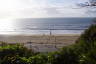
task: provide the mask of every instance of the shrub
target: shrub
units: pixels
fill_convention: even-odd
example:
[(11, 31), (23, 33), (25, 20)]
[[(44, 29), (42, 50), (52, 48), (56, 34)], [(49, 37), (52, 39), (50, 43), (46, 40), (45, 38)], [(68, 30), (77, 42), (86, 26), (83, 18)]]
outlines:
[(69, 47), (64, 47), (59, 53), (55, 59), (54, 61), (56, 61), (52, 64), (78, 64), (79, 63), (79, 59), (78, 54), (76, 54), (74, 49)]
[[(8, 58), (13, 58), (13, 57), (16, 58), (18, 54), (19, 57), (26, 57), (27, 58), (36, 54), (32, 50), (30, 50), (19, 44), (16, 44), (16, 45), (6, 45), (6, 46), (0, 47), (0, 59), (3, 59), (1, 61), (6, 62), (6, 61), (8, 62), (9, 61)], [(8, 61), (7, 60), (8, 60)], [(6, 63), (5, 63), (6, 64)]]

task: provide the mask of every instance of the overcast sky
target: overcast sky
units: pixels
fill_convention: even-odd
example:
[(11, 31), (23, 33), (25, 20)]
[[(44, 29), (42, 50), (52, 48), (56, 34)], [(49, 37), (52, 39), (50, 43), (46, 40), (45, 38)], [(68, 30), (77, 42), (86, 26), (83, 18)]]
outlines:
[(88, 0), (0, 0), (0, 18), (36, 18), (51, 17), (95, 17), (96, 15), (96, 14), (93, 13), (96, 12), (95, 7), (93, 8), (83, 8), (77, 7), (77, 5), (75, 4), (83, 3), (87, 1)]

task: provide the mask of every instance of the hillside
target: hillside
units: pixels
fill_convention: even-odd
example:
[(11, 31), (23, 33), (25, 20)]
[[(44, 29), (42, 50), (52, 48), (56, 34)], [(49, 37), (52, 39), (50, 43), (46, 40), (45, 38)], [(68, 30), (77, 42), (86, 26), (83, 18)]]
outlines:
[(68, 46), (63, 47), (60, 51), (47, 53), (46, 54), (44, 53), (33, 53), (35, 52), (27, 49), (28, 48), (22, 47), (24, 46), (19, 44), (15, 45), (9, 45), (5, 43), (1, 44), (3, 46), (0, 46), (0, 64), (96, 64), (96, 26), (95, 24), (91, 26), (90, 25), (89, 29), (86, 30), (80, 37), (76, 42), (76, 44)]

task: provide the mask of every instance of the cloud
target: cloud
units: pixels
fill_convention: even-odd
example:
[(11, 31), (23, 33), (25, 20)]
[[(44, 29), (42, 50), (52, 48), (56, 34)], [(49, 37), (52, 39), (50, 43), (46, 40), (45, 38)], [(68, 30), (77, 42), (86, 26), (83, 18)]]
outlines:
[(82, 8), (78, 9), (70, 8), (62, 7), (60, 8), (56, 7), (58, 8), (54, 7), (56, 8), (48, 8), (44, 10), (47, 11), (46, 13), (51, 16), (56, 17), (87, 17), (87, 15), (85, 13), (87, 10), (83, 8), (81, 9)]
[(40, 17), (38, 18), (43, 17), (90, 17), (88, 16), (92, 17), (94, 16), (95, 18), (96, 14), (94, 14), (96, 11), (93, 10), (96, 10), (96, 8), (91, 8), (93, 9), (89, 8), (79, 8), (74, 4), (79, 3), (84, 1), (82, 0), (78, 0), (80, 1), (74, 0), (0, 0), (0, 18), (32, 18), (36, 17), (34, 18)]

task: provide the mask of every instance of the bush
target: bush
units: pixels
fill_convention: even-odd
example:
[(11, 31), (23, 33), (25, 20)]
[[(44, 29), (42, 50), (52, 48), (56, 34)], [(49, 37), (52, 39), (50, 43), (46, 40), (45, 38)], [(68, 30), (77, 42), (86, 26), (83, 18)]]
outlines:
[(77, 51), (78, 54), (80, 58), (79, 62), (80, 60), (80, 64), (96, 64), (96, 56), (95, 58), (96, 54), (96, 25), (95, 24), (93, 25), (88, 29), (84, 32), (84, 35), (83, 33), (79, 39), (78, 39), (76, 43), (77, 43), (77, 45), (75, 51)]
[(80, 64), (96, 64), (96, 49), (94, 49), (85, 54), (82, 54), (80, 58)]
[(92, 25), (91, 27), (84, 32), (84, 34), (82, 34), (80, 38), (76, 41), (76, 44), (69, 46), (63, 48), (63, 49), (58, 56), (54, 61), (56, 61), (56, 62), (52, 64), (96, 64), (96, 56), (95, 58), (96, 54), (96, 50), (95, 52), (96, 48), (96, 25)]
[(47, 62), (48, 60), (46, 55), (38, 54), (38, 55), (30, 57), (29, 59), (29, 61), (30, 59), (29, 64), (47, 64)]
[(3, 62), (5, 62), (9, 59), (7, 58), (12, 58), (12, 57), (16, 58), (17, 56), (17, 55), (21, 57), (26, 57), (27, 58), (36, 54), (31, 50), (30, 50), (19, 44), (15, 44), (17, 45), (8, 45), (0, 47), (0, 60), (1, 58)]

